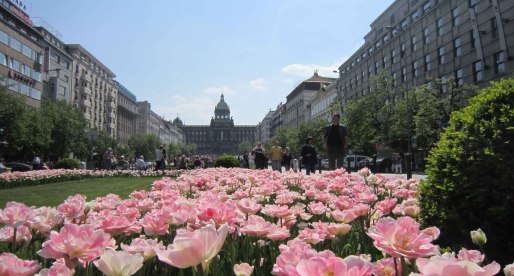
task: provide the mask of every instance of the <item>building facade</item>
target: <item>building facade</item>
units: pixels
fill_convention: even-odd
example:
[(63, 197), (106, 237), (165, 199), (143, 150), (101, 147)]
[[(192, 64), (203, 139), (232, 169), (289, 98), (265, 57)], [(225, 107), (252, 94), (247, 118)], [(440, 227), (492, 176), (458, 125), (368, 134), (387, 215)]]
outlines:
[(239, 154), (238, 145), (242, 142), (249, 142), (254, 143), (256, 135), (256, 126), (240, 126), (234, 125), (234, 121), (230, 114), (230, 110), (228, 105), (224, 100), (224, 95), (222, 94), (220, 100), (216, 106), (214, 112), (214, 116), (211, 120), (210, 125), (186, 125), (177, 117), (174, 121), (177, 126), (183, 130), (186, 144), (197, 144), (197, 154)]
[(298, 127), (302, 124), (307, 123), (310, 119), (310, 114), (309, 106), (320, 90), (323, 86), (327, 86), (336, 81), (335, 78), (320, 77), (316, 71), (313, 76), (299, 84), (286, 98), (287, 100), (285, 104), (285, 112), (282, 117), (283, 127)]
[(72, 80), (73, 60), (66, 50), (65, 45), (58, 36), (44, 26), (38, 26), (34, 28), (39, 31), (44, 38), (41, 43), (44, 49), (43, 56), (43, 97), (47, 99), (64, 101), (69, 104), (72, 104)]
[(329, 120), (331, 118), (330, 109), (330, 105), (336, 101), (337, 96), (336, 81), (326, 86), (322, 86), (321, 88), (308, 106), (308, 110), (307, 114), (309, 115), (309, 121), (320, 119), (325, 119)]
[(261, 122), (257, 125), (257, 141), (265, 142), (271, 139), (272, 135), (272, 130), (273, 118), (276, 111), (274, 111), (270, 110), (265, 116)]
[[(425, 1), (409, 0), (395, 0), (371, 25), (371, 30), (365, 37), (364, 45), (339, 67), (338, 92), (343, 98), (343, 104), (356, 97), (363, 96), (372, 91), (371, 78), (384, 69), (391, 76), (395, 86), (408, 88), (428, 83), (432, 84), (434, 79), (441, 79), (443, 83), (453, 77), (457, 85), (474, 83), (481, 88), (488, 85), (490, 81), (495, 81), (514, 73), (514, 1), (506, 0), (491, 0), (487, 1), (471, 0), (429, 0)], [(440, 90), (445, 93), (444, 84)]]
[(117, 138), (117, 109), (118, 89), (114, 81), (115, 75), (103, 64), (79, 44), (69, 44), (65, 47), (74, 60), (74, 70), (73, 85), (74, 91), (72, 97), (72, 103), (82, 111), (90, 129), (94, 129), (103, 131), (113, 138)]
[(42, 36), (37, 30), (32, 27), (32, 22), (27, 14), (25, 5), (9, 1), (0, 1), (0, 80), (3, 84), (8, 86), (8, 91), (19, 95), (23, 95), (25, 100), (28, 105), (38, 108), (41, 106), (41, 102), (43, 91), (43, 68), (42, 64), (43, 60), (42, 54), (43, 50), (41, 44), (43, 40)]
[(136, 134), (137, 128), (138, 109), (137, 100), (136, 96), (128, 89), (124, 86), (118, 82), (115, 83), (118, 88), (118, 92), (117, 121), (117, 141), (120, 145), (127, 146), (130, 138)]

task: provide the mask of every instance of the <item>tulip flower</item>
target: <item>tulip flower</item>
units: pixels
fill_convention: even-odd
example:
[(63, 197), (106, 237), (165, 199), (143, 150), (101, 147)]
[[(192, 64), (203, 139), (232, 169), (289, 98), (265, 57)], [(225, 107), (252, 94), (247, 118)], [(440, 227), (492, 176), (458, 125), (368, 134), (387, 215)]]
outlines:
[(136, 254), (133, 255), (128, 252), (124, 251), (116, 251), (109, 249), (102, 254), (99, 260), (93, 262), (96, 267), (103, 273), (108, 276), (129, 276), (134, 274), (142, 267), (143, 263), (143, 256)]
[(177, 230), (177, 233), (173, 243), (169, 245), (166, 250), (156, 249), (159, 260), (175, 267), (180, 268), (196, 267), (201, 265), (204, 273), (207, 274), (211, 260), (217, 255), (224, 243), (228, 232), (228, 225), (224, 223), (217, 231), (214, 225), (210, 224), (192, 232), (182, 229)]
[(473, 243), (481, 247), (486, 244), (487, 240), (487, 238), (484, 232), (479, 228), (479, 229), (470, 232), (471, 238)]
[(253, 273), (254, 267), (249, 265), (248, 263), (243, 263), (239, 264), (235, 264), (233, 268), (234, 272), (236, 276), (249, 276)]
[(39, 270), (40, 264), (36, 261), (31, 261), (19, 259), (17, 256), (11, 253), (2, 253), (0, 256), (0, 275), (10, 276), (14, 276), (33, 275)]

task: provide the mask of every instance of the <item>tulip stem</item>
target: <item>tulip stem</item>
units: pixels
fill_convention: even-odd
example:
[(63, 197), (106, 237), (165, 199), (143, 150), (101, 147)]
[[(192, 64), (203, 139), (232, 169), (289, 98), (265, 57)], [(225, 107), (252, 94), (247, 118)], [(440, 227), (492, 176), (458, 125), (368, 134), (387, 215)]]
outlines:
[(196, 266), (196, 270), (199, 276), (205, 276), (203, 269), (203, 267), (201, 263)]
[(394, 264), (395, 272), (395, 276), (399, 276), (397, 262), (397, 258), (394, 258), (393, 256)]
[(11, 250), (14, 255), (16, 248), (17, 233), (17, 229), (18, 228), (14, 227), (13, 234), (13, 241), (11, 246)]

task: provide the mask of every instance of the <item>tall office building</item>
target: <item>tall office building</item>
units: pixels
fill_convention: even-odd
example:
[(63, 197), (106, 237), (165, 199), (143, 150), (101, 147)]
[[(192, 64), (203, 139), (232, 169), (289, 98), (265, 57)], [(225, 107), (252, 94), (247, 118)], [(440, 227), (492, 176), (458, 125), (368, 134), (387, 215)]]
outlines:
[(43, 49), (40, 43), (43, 39), (40, 33), (32, 27), (33, 23), (26, 12), (26, 6), (20, 1), (5, 1), (0, 1), (0, 81), (7, 86), (9, 91), (23, 96), (27, 104), (36, 108), (40, 107), (43, 87), (42, 62), (42, 55)]
[(117, 107), (118, 89), (114, 80), (115, 74), (79, 44), (69, 44), (65, 47), (74, 60), (74, 69), (73, 84), (74, 92), (72, 96), (72, 101), (77, 107), (81, 109), (89, 125), (89, 128), (104, 131), (113, 138), (117, 138)]
[[(410, 0), (395, 0), (371, 25), (371, 31), (366, 35), (364, 45), (339, 67), (338, 92), (343, 98), (343, 104), (356, 97), (363, 96), (372, 91), (370, 79), (384, 69), (391, 75), (395, 86), (412, 87), (431, 82), (435, 78), (445, 81), (453, 77), (457, 85), (473, 83), (481, 87), (487, 86), (489, 82), (511, 75), (514, 71), (513, 49), (514, 45), (514, 1), (508, 0), (430, 0), (426, 1)], [(441, 92), (446, 92), (443, 85)]]
[(120, 145), (127, 146), (129, 140), (132, 136), (136, 134), (137, 128), (138, 109), (137, 100), (136, 96), (128, 89), (117, 81), (115, 81), (119, 91), (118, 95), (117, 120), (117, 140)]

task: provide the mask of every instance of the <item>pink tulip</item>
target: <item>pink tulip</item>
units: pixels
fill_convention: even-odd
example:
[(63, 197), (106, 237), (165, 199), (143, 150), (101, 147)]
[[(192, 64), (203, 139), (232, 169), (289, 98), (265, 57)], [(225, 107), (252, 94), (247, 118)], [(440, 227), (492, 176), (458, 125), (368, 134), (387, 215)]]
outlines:
[[(373, 275), (380, 276), (395, 276), (396, 274), (394, 258), (385, 258), (377, 261), (377, 262), (373, 269)], [(397, 267), (398, 275), (402, 275), (402, 267), (400, 262), (397, 262), (396, 269)]]
[(460, 260), (465, 260), (473, 262), (477, 264), (481, 264), (484, 260), (485, 259), (485, 255), (481, 254), (481, 252), (477, 250), (468, 250), (464, 248), (462, 248), (458, 253), (458, 254), (457, 258)]
[(103, 253), (107, 247), (114, 247), (115, 242), (111, 237), (102, 230), (97, 230), (95, 231), (91, 225), (86, 225), (66, 224), (59, 232), (53, 231), (50, 234), (50, 239), (43, 243), (42, 249), (37, 252), (41, 257), (54, 259), (65, 258), (72, 260), (76, 259), (84, 265), (85, 264), (95, 259)]
[(434, 238), (419, 230), (419, 225), (413, 218), (407, 217), (401, 217), (396, 220), (392, 218), (388, 217), (386, 218), (382, 218), (368, 230), (368, 234), (374, 241), (374, 245), (380, 250), (385, 252), (395, 258), (402, 256), (409, 258), (416, 258), (433, 255), (439, 252), (438, 251), (437, 247), (431, 243)]
[(228, 224), (223, 224), (217, 231), (214, 225), (210, 224), (192, 232), (182, 229), (177, 230), (177, 234), (172, 245), (171, 243), (166, 250), (156, 249), (159, 260), (173, 266), (180, 268), (195, 267), (201, 264), (205, 273), (207, 273), (211, 262), (221, 249), (228, 233)]
[(157, 249), (162, 250), (166, 249), (164, 245), (160, 242), (155, 239), (147, 239), (143, 236), (140, 238), (136, 238), (132, 240), (130, 245), (126, 245), (122, 243), (120, 246), (123, 250), (128, 252), (132, 254), (140, 254), (144, 257), (144, 261), (152, 258), (157, 255), (156, 251)]
[(63, 259), (58, 259), (53, 263), (51, 267), (47, 269), (47, 268), (41, 270), (36, 276), (72, 276), (76, 273), (74, 268), (70, 268), (66, 265), (66, 261)]
[(12, 201), (7, 203), (5, 208), (2, 210), (0, 210), (0, 223), (16, 228), (17, 228), (23, 225), (28, 225), (28, 220), (32, 218), (34, 215), (33, 211), (34, 207), (27, 207), (25, 204)]
[(255, 215), (251, 215), (248, 220), (240, 229), (242, 234), (249, 236), (260, 237), (266, 236), (269, 232), (273, 229), (272, 224), (266, 221), (262, 217)]
[(459, 260), (448, 254), (441, 256), (434, 256), (429, 259), (425, 258), (420, 258), (416, 260), (416, 264), (420, 273), (421, 274), (410, 274), (413, 275), (422, 275), (443, 276), (448, 275), (471, 276), (492, 276), (497, 274), (501, 268), (499, 264), (495, 262), (493, 262), (488, 265), (481, 267), (476, 263), (466, 260)]
[(62, 222), (63, 218), (58, 212), (56, 208), (42, 207), (34, 210), (34, 215), (29, 221), (30, 227), (37, 230), (44, 235), (48, 235), (52, 228), (58, 224)]
[(236, 276), (249, 276), (253, 273), (254, 267), (249, 265), (248, 263), (243, 263), (239, 264), (235, 264), (233, 268), (234, 272)]
[[(16, 242), (18, 243), (27, 242), (32, 240), (32, 236), (31, 232), (29, 228), (25, 226), (20, 226), (20, 227), (16, 229)], [(15, 228), (14, 228), (10, 226), (5, 226), (1, 228), (0, 229), (0, 241), (12, 243), (13, 242), (14, 236)]]
[(512, 264), (506, 265), (503, 270), (505, 276), (514, 276), (514, 263)]
[(125, 251), (117, 251), (110, 249), (103, 253), (99, 259), (93, 262), (96, 267), (103, 273), (108, 276), (129, 276), (134, 274), (142, 267), (143, 263), (143, 256), (137, 254), (133, 255)]
[(59, 205), (57, 209), (62, 216), (64, 216), (67, 221), (72, 222), (77, 220), (82, 221), (85, 217), (86, 203), (86, 199), (84, 195), (76, 194), (78, 195), (68, 197), (63, 204)]
[(33, 275), (40, 269), (40, 264), (36, 261), (31, 261), (19, 259), (17, 256), (11, 253), (2, 253), (0, 256), (0, 275), (5, 276), (18, 276)]
[(245, 214), (255, 214), (263, 207), (261, 206), (263, 205), (259, 204), (253, 200), (246, 198), (242, 199), (237, 202), (237, 207)]

